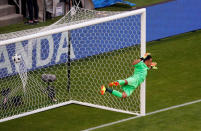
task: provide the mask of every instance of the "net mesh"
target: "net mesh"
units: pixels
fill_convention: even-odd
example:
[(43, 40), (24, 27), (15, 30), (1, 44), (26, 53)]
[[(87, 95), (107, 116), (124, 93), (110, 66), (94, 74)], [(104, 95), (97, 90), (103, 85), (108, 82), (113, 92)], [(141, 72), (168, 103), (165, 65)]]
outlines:
[[(26, 112), (53, 105), (71, 100), (99, 105), (115, 109), (127, 111), (135, 113), (140, 113), (140, 87), (137, 88), (133, 94), (125, 99), (118, 98), (108, 93), (104, 95), (100, 95), (100, 89), (101, 85), (105, 85), (107, 88), (108, 83), (120, 79), (125, 79), (133, 74), (132, 61), (140, 57), (140, 26), (140, 15), (135, 15), (124, 18), (89, 26), (65, 32), (63, 32), (42, 37), (10, 44), (5, 46), (0, 46), (0, 119)], [(121, 12), (106, 12), (92, 11), (78, 8), (74, 14), (70, 13), (65, 16), (53, 25), (47, 27), (31, 30), (35, 33), (61, 27), (84, 22), (101, 17), (110, 16)], [(1, 40), (5, 40), (17, 37), (14, 32), (8, 34), (4, 34)], [(16, 54), (22, 57), (20, 63), (15, 63), (12, 58)], [(28, 35), (32, 32), (29, 30), (21, 32), (24, 35)], [(68, 43), (72, 44), (70, 45), (70, 62), (68, 55), (69, 48)], [(123, 90), (119, 87), (115, 87), (113, 89), (121, 91)], [(68, 83), (70, 79), (70, 90), (68, 90)], [(68, 70), (70, 70), (70, 78), (68, 78)], [(69, 67), (69, 61), (71, 64)]]
[(121, 13), (122, 12), (117, 12), (99, 11), (89, 10), (77, 7), (75, 7), (64, 16), (56, 22), (51, 25), (48, 26), (31, 29), (30, 29), (19, 31), (4, 34), (0, 34), (0, 41), (2, 41), (15, 38), (29, 35), (44, 31), (45, 31), (58, 28), (77, 24), (89, 21), (90, 20), (106, 17)]

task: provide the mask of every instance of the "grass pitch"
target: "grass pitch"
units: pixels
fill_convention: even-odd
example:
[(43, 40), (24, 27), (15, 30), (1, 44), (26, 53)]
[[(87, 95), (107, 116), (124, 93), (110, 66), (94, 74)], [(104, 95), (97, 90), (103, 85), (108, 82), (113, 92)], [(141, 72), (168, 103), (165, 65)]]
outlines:
[[(157, 41), (147, 43), (147, 51), (152, 53), (154, 60), (158, 62), (159, 70), (150, 71), (147, 80), (147, 112), (151, 112), (157, 110), (195, 100), (201, 99), (200, 95), (201, 89), (200, 87), (201, 83), (200, 79), (201, 77), (201, 59), (200, 55), (201, 51), (201, 31), (197, 31), (179, 35)], [(69, 105), (40, 113), (9, 121), (0, 124), (0, 130), (32, 130), (67, 130), (72, 131), (85, 129), (121, 119), (131, 117), (131, 115), (108, 111), (76, 105)], [(201, 110), (200, 103), (152, 115), (129, 121), (108, 127), (99, 129), (100, 130), (199, 130), (200, 128), (201, 115), (200, 110)]]

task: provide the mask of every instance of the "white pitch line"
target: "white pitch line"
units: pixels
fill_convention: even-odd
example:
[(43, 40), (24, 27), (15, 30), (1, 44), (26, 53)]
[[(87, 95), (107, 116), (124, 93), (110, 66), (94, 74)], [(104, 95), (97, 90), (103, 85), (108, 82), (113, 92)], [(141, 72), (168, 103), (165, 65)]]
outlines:
[[(177, 105), (162, 109), (151, 112), (146, 114), (146, 116), (154, 114), (165, 111), (170, 110), (181, 107), (197, 103), (201, 102), (201, 99), (197, 100), (189, 102), (183, 104)], [(89, 131), (94, 130), (100, 128), (106, 127), (109, 126), (123, 122), (131, 120), (142, 117), (146, 117), (144, 116), (136, 116), (132, 117), (124, 119), (109, 123), (105, 124), (95, 127), (93, 127), (88, 129), (82, 130), (85, 131)]]

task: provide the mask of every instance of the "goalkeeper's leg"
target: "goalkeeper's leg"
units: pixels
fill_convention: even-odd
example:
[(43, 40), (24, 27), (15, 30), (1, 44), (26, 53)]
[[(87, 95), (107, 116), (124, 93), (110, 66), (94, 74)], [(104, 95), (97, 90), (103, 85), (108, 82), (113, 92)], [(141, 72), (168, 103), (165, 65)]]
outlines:
[(105, 88), (105, 86), (102, 86), (101, 89), (101, 95), (104, 95), (105, 92), (108, 92), (115, 96), (119, 97), (120, 98), (125, 98), (131, 95), (134, 90), (135, 89), (130, 87), (132, 86), (125, 86), (121, 88), (125, 91), (123, 92), (122, 93), (116, 90), (114, 90), (110, 88)]

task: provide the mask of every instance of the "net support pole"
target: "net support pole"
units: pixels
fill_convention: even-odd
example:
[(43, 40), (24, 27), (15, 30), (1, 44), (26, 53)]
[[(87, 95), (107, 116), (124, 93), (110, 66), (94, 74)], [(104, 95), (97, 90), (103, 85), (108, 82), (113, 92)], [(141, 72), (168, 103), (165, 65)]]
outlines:
[[(68, 32), (68, 43), (67, 41), (68, 48), (68, 52), (67, 67), (67, 79), (68, 77), (67, 84), (67, 91), (70, 92), (71, 78), (71, 68), (70, 70), (71, 66), (71, 42), (70, 29)], [(70, 5), (71, 1), (72, 0), (69, 0), (69, 13), (70, 13), (69, 17), (71, 17), (71, 12), (70, 14), (71, 7), (71, 3)]]
[[(141, 58), (146, 52), (146, 10), (142, 13), (141, 18)], [(146, 80), (141, 84), (140, 93), (140, 115), (144, 116), (146, 113)]]
[(67, 74), (68, 80), (67, 87), (67, 91), (70, 92), (71, 78), (71, 50), (70, 52), (71, 48), (71, 42), (70, 38), (71, 40), (70, 35), (70, 31), (68, 31), (68, 54), (67, 67)]

